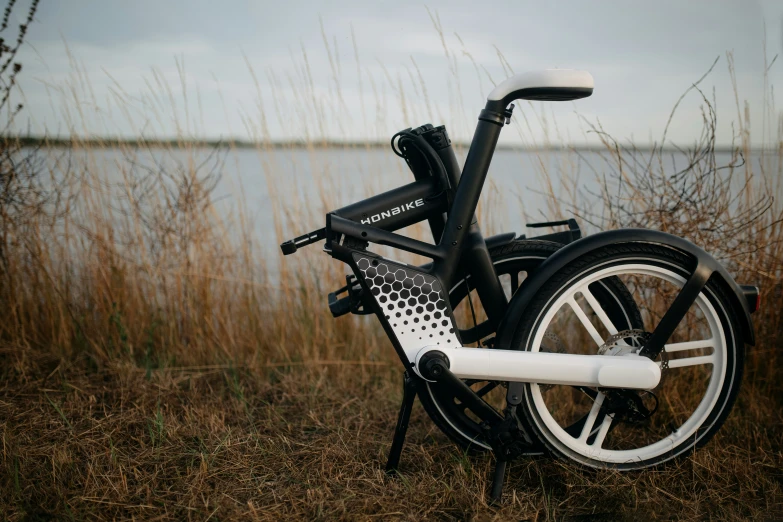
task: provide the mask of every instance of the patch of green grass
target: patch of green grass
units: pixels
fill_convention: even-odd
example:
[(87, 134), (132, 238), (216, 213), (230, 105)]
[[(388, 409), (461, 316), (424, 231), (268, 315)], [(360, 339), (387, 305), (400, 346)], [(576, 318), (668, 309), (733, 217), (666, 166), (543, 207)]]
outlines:
[(150, 441), (153, 448), (161, 446), (165, 439), (166, 431), (165, 433), (164, 417), (160, 407), (160, 404), (158, 403), (155, 414), (151, 419), (148, 419), (147, 424)]
[(60, 406), (60, 405), (51, 400), (46, 394), (45, 396), (47, 400), (59, 415), (63, 422), (68, 426), (69, 430), (73, 431), (73, 426), (65, 415)]

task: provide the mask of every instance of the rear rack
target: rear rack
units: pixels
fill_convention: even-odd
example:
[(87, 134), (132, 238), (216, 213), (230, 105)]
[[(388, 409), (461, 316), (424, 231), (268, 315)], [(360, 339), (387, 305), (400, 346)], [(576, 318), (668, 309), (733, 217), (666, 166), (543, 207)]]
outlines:
[[(570, 219), (559, 221), (555, 221), (536, 223), (532, 223), (525, 225), (529, 228), (540, 228), (562, 226), (568, 226), (568, 230), (534, 237), (528, 239), (541, 239), (556, 242), (565, 245), (581, 238), (581, 231), (578, 224), (574, 218), (568, 218)], [(526, 235), (522, 235), (517, 239), (526, 239)]]
[(313, 243), (326, 238), (326, 228), (322, 228), (309, 233), (284, 242), (280, 245), (283, 255), (289, 255), (295, 253), (299, 248)]

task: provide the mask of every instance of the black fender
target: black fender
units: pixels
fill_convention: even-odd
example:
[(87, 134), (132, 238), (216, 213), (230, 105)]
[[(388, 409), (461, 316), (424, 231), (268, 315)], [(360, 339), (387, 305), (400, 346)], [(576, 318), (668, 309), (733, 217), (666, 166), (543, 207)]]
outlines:
[(508, 244), (512, 242), (516, 239), (516, 232), (510, 232), (491, 236), (484, 239), (488, 250), (490, 249)]
[(755, 336), (748, 301), (743, 291), (722, 265), (704, 250), (685, 239), (659, 231), (643, 229), (621, 229), (598, 233), (578, 240), (565, 246), (546, 259), (536, 271), (525, 280), (520, 289), (511, 300), (506, 314), (498, 329), (498, 346), (506, 346), (510, 344), (516, 327), (514, 318), (520, 318), (531, 301), (548, 279), (577, 259), (599, 248), (614, 244), (631, 243), (650, 243), (662, 245), (679, 251), (694, 258), (695, 266), (691, 278), (701, 277), (705, 283), (710, 276), (715, 275), (722, 280), (739, 318), (744, 342), (750, 345), (755, 345)]

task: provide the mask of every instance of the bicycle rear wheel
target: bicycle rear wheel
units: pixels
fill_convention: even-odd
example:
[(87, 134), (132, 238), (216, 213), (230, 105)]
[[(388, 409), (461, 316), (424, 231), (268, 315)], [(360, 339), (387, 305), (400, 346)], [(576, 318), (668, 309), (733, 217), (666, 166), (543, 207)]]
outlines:
[[(651, 392), (603, 389), (577, 390), (573, 387), (526, 384), (521, 409), (525, 424), (552, 454), (593, 467), (608, 467), (625, 470), (651, 466), (688, 453), (705, 444), (715, 434), (726, 418), (739, 390), (743, 367), (744, 351), (737, 319), (732, 303), (719, 279), (711, 278), (685, 316), (657, 360), (662, 369), (661, 383)], [(569, 333), (561, 339), (568, 353), (614, 355), (637, 352), (688, 279), (693, 266), (692, 259), (673, 249), (653, 244), (626, 244), (603, 247), (570, 264), (546, 282), (517, 322), (509, 343), (511, 349), (541, 351), (550, 331)], [(643, 322), (631, 332), (622, 332), (626, 327), (615, 322), (592, 291), (593, 285), (608, 279), (620, 279), (640, 308)], [(628, 342), (638, 338), (643, 342)]]

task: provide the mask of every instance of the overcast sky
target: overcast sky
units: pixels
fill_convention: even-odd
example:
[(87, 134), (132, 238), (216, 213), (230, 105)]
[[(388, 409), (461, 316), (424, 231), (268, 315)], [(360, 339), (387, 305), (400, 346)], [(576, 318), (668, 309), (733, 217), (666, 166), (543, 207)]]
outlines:
[[(705, 94), (717, 101), (720, 144), (730, 142), (738, 115), (725, 52), (733, 50), (740, 101), (749, 100), (754, 142), (761, 141), (764, 92), (764, 23), (768, 60), (783, 49), (783, 0), (532, 1), (492, 2), (441, 0), (426, 2), (311, 1), (239, 2), (140, 0), (129, 2), (73, 0), (42, 2), (21, 57), (25, 67), (21, 80), (27, 110), (18, 126), (60, 135), (73, 131), (104, 135), (193, 136), (220, 138), (268, 135), (274, 139), (313, 137), (387, 139), (398, 129), (428, 122), (447, 124), (456, 138), (468, 139), (491, 85), (508, 76), (497, 55), (499, 49), (515, 73), (552, 67), (586, 69), (594, 75), (596, 87), (593, 97), (573, 103), (521, 105), (518, 130), (504, 133), (504, 142), (539, 143), (545, 135), (575, 143), (596, 142), (577, 115), (600, 124), (615, 137), (645, 143), (659, 139), (676, 99), (720, 57), (713, 73), (702, 84)], [(668, 135), (673, 142), (687, 145), (698, 136), (701, 121), (699, 96), (687, 97)], [(783, 86), (783, 58), (770, 68), (770, 82)], [(449, 56), (426, 8), (439, 19)], [(359, 53), (355, 57), (352, 33)]]

